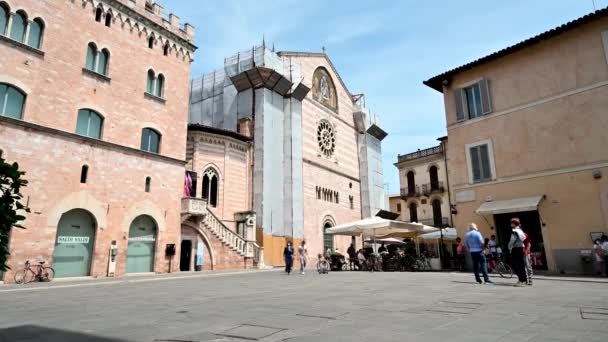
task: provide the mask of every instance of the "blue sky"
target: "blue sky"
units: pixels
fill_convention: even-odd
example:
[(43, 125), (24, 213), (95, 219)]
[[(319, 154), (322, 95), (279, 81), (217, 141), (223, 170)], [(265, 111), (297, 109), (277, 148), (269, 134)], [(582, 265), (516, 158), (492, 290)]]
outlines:
[[(440, 73), (498, 50), (593, 11), (593, 0), (519, 0), (499, 1), (477, 0), (451, 1), (378, 0), (374, 1), (308, 0), (159, 0), (167, 12), (173, 12), (196, 27), (196, 43), (198, 47), (192, 67), (192, 75), (197, 76), (222, 67), (224, 57), (260, 43), (264, 35), (268, 44), (274, 43), (277, 50), (321, 52), (323, 45), (351, 93), (366, 93), (368, 107), (380, 115), (383, 127), (390, 135), (383, 141), (383, 160), (385, 180), (391, 194), (399, 191), (398, 172), (393, 165), (398, 155), (439, 144), (435, 139), (446, 134), (443, 99), (441, 94), (423, 85), (422, 81)], [(608, 0), (594, 0), (597, 9), (608, 6)]]

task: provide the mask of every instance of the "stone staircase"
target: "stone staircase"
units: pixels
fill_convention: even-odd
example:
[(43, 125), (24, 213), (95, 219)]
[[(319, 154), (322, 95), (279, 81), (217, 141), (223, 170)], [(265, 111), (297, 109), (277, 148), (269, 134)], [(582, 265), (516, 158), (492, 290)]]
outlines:
[(254, 263), (263, 267), (263, 249), (254, 241), (248, 241), (230, 229), (211, 211), (207, 207), (206, 201), (194, 198), (183, 198), (182, 201), (181, 219), (182, 223), (188, 220), (195, 220), (199, 226), (212, 236), (218, 240), (225, 246), (243, 258), (253, 259)]
[(202, 224), (208, 232), (209, 232), (218, 239), (225, 245), (234, 251), (241, 256), (246, 257), (248, 256), (247, 249), (247, 242), (240, 236), (234, 232), (221, 222), (211, 211), (207, 210), (207, 214), (202, 218)]

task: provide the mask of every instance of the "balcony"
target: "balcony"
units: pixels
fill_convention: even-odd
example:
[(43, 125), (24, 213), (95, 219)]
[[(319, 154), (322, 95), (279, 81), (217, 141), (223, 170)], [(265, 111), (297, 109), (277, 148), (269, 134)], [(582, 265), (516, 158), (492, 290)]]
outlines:
[(441, 181), (437, 181), (439, 182), (435, 182), (424, 184), (422, 186), (422, 194), (427, 197), (431, 195), (436, 193), (439, 194), (446, 192), (445, 191), (444, 183)]
[(403, 200), (406, 200), (407, 198), (418, 197), (421, 195), (420, 186), (416, 186), (412, 187), (400, 188), (400, 195)]
[(181, 205), (181, 214), (187, 216), (204, 216), (207, 212), (207, 201), (197, 198), (182, 198)]
[[(421, 219), (419, 223), (421, 223), (425, 225), (434, 227), (439, 228), (449, 227), (449, 221), (448, 217), (441, 217), (441, 224), (438, 222), (436, 223), (434, 218), (428, 219)], [(438, 220), (439, 221), (439, 217)]]
[(442, 145), (441, 145), (433, 147), (422, 150), (421, 150), (403, 155), (398, 155), (398, 162), (402, 162), (416, 159), (436, 154), (443, 153), (443, 149)]

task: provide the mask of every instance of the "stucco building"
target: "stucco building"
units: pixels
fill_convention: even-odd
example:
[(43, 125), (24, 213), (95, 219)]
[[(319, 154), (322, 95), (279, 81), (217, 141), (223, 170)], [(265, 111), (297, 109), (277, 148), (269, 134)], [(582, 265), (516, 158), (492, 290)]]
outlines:
[(311, 257), (329, 248), (345, 252), (351, 241), (351, 237), (336, 237), (323, 233), (327, 228), (374, 215), (385, 206), (381, 157), (381, 142), (387, 134), (380, 128), (376, 117), (363, 106), (363, 95), (352, 94), (343, 82), (326, 53), (274, 52), (262, 45), (225, 58), (225, 68), (192, 80), (191, 85), (187, 158), (192, 197), (205, 200), (213, 222), (203, 222), (200, 215), (191, 215), (183, 220), (190, 230), (207, 231), (212, 225), (232, 238), (231, 249), (237, 249), (239, 255), (254, 256), (263, 248), (265, 264), (277, 266), (284, 263), (282, 253), (287, 241), (293, 241), (296, 246), (305, 238)]
[(400, 214), (400, 219), (407, 222), (417, 222), (436, 227), (450, 227), (450, 209), (448, 193), (448, 186), (444, 148), (444, 143), (448, 139), (441, 138), (441, 144), (430, 148), (424, 149), (398, 156), (398, 161), (394, 164), (399, 170), (400, 194), (389, 198), (392, 211)]
[[(101, 276), (148, 272), (167, 272), (180, 261), (165, 255), (167, 245), (180, 244), (180, 200), (182, 196), (186, 149), (189, 71), (194, 50), (194, 29), (190, 24), (180, 25), (178, 16), (170, 14), (166, 20), (161, 6), (142, 0), (64, 0), (58, 1), (8, 0), (0, 2), (0, 146), (5, 160), (18, 162), (30, 184), (22, 190), (31, 212), (23, 224), (27, 229), (13, 229), (10, 239), (10, 271), (4, 275), (4, 281), (12, 281), (14, 271), (21, 269), (26, 261), (45, 260), (53, 265), (57, 277)], [(110, 251), (114, 246), (117, 253), (112, 257)]]
[(467, 223), (476, 222), (485, 236), (496, 234), (500, 244), (506, 246), (510, 235), (509, 218), (519, 217), (532, 238), (535, 267), (553, 271), (576, 272), (591, 271), (592, 265), (583, 262), (580, 250), (589, 250), (592, 245), (592, 237), (608, 231), (608, 153), (605, 148), (608, 144), (608, 114), (608, 9), (603, 9), (434, 77), (423, 83), (444, 95), (448, 134), (447, 161), (452, 198), (457, 214), (453, 219), (460, 234), (464, 233)]

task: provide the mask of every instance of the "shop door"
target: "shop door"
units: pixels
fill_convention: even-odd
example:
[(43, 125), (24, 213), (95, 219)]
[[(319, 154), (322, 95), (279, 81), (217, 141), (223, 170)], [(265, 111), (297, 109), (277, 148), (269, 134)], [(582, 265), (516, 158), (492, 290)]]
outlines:
[(128, 273), (138, 273), (153, 272), (154, 266), (154, 259), (157, 227), (153, 219), (148, 216), (140, 216), (131, 223), (129, 232), (129, 236), (126, 271)]
[(180, 271), (190, 271), (190, 266), (191, 262), (192, 242), (191, 240), (182, 240), (181, 244), (180, 259)]
[(88, 276), (90, 273), (90, 268), (93, 254), (93, 250), (95, 238), (95, 219), (87, 212), (80, 209), (76, 209), (63, 214), (58, 225), (52, 263), (55, 273), (55, 277), (71, 277)]
[(526, 212), (522, 212), (503, 214), (494, 215), (494, 221), (495, 219), (497, 240), (503, 251), (504, 256), (508, 254), (508, 245), (511, 234), (510, 219), (519, 217), (523, 231), (529, 235), (531, 239), (532, 264), (534, 269), (547, 270), (547, 264), (542, 233), (541, 229), (540, 218), (538, 211), (528, 211)]

